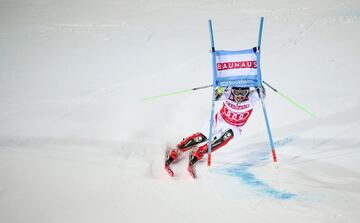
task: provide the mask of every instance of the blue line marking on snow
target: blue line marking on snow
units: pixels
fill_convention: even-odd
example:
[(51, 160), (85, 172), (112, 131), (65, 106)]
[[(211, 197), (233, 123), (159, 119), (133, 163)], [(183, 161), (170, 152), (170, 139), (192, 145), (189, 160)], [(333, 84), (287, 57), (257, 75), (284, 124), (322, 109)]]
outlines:
[[(277, 199), (285, 200), (290, 199), (296, 196), (294, 193), (287, 192), (278, 190), (272, 187), (256, 177), (253, 173), (251, 173), (249, 169), (254, 166), (260, 161), (268, 160), (271, 156), (269, 151), (266, 152), (262, 151), (263, 152), (252, 153), (249, 160), (247, 162), (238, 164), (234, 166), (223, 168), (217, 171), (227, 175), (239, 178), (242, 182), (251, 187), (256, 189), (261, 192), (271, 196)], [(275, 142), (275, 147), (278, 148), (287, 144), (294, 140), (291, 136), (282, 140)]]
[(279, 199), (284, 200), (294, 198), (295, 194), (288, 192), (277, 190), (273, 188), (264, 182), (259, 179), (257, 179), (255, 175), (249, 172), (248, 169), (251, 165), (248, 166), (244, 165), (239, 165), (239, 166), (228, 169), (227, 169), (225, 174), (232, 176), (237, 177), (241, 179), (241, 181), (250, 186), (255, 188), (261, 192), (263, 192), (277, 199)]

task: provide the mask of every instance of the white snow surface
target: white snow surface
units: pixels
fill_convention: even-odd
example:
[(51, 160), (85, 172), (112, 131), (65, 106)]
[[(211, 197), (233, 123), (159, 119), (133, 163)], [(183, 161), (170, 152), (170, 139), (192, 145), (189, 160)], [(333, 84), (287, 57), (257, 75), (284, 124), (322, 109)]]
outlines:
[[(360, 97), (358, 63), (360, 55), (360, 2), (356, 0), (256, 0), (252, 1), (238, 0), (185, 0), (181, 1), (163, 0), (146, 1), (142, 0), (62, 0), (0, 0), (0, 222), (5, 223), (179, 222), (273, 222), (280, 223), (297, 222), (360, 223), (360, 118)], [(171, 179), (163, 169), (163, 152), (168, 143), (176, 144), (184, 137), (197, 131), (209, 120), (211, 105), (211, 90), (207, 89), (143, 102), (144, 97), (210, 84), (212, 75), (208, 18), (213, 20), (216, 48), (234, 50), (254, 47), (257, 43), (260, 16), (265, 16), (262, 46), (262, 64), (263, 79), (316, 114), (316, 118), (312, 118), (267, 88), (266, 104), (279, 162), (272, 162), (261, 104), (257, 105), (240, 138), (213, 154), (213, 165), (208, 169), (206, 159), (197, 165), (198, 179), (194, 180), (186, 173), (187, 153), (174, 166), (175, 177)]]

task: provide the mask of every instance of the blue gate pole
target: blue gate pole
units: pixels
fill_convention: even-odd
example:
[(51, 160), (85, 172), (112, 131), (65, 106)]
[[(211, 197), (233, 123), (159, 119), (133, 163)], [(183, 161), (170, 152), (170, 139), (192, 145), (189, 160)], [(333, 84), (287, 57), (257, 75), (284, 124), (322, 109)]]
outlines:
[[(262, 105), (264, 117), (268, 134), (271, 147), (272, 155), (274, 163), (275, 162), (277, 162), (277, 158), (275, 148), (269, 123), (265, 105), (261, 93), (258, 87), (258, 92)], [(258, 59), (257, 64), (258, 62), (258, 68), (260, 68), (260, 52), (262, 36), (263, 24), (264, 17), (261, 17), (260, 24), (259, 34), (258, 41)], [(261, 77), (260, 75), (260, 79), (259, 84), (263, 83), (262, 82)]]
[(216, 63), (215, 48), (213, 32), (212, 26), (212, 22), (213, 21), (209, 20), (209, 28), (211, 44), (212, 61), (213, 69), (213, 80), (212, 99), (211, 111), (210, 122), (209, 134), (208, 145), (208, 166), (212, 165), (211, 164), (211, 160), (212, 142), (213, 129), (214, 115), (215, 96), (216, 82)]

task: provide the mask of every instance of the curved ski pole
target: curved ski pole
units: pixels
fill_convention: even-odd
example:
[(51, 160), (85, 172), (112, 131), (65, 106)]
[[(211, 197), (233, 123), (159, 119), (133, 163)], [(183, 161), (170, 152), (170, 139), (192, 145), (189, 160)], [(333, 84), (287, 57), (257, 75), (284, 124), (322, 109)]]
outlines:
[(206, 86), (202, 86), (189, 89), (185, 89), (173, 92), (165, 93), (159, 95), (146, 97), (141, 100), (145, 101), (155, 99), (162, 97), (171, 96), (180, 94), (189, 92), (198, 90), (208, 88), (213, 86), (211, 85), (204, 85)]
[(267, 82), (263, 81), (262, 81), (264, 84), (272, 90), (279, 94), (282, 97), (287, 101), (292, 104), (294, 105), (309, 115), (313, 118), (317, 117), (316, 116), (316, 114), (308, 110), (302, 105), (301, 105), (294, 100), (287, 96), (270, 85)]
[[(313, 118), (317, 117), (318, 116), (314, 113), (310, 111), (302, 105), (297, 102), (293, 99), (283, 93), (269, 84), (263, 80), (262, 79), (262, 83), (268, 87), (282, 97), (287, 101), (297, 107), (302, 110)], [(189, 89), (185, 89), (173, 92), (165, 93), (159, 95), (146, 97), (141, 100), (145, 101), (151, 100), (155, 99), (168, 96), (172, 96), (180, 94), (203, 89), (209, 88), (214, 86), (211, 84), (212, 85), (207, 85), (193, 88)]]

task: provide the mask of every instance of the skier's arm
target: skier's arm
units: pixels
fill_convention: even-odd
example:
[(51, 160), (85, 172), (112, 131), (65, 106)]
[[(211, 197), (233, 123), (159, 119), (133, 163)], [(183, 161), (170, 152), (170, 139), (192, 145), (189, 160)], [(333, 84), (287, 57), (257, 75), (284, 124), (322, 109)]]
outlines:
[(260, 98), (260, 96), (263, 100), (264, 99), (266, 95), (265, 89), (262, 84), (259, 88), (256, 88), (250, 92), (249, 98), (253, 98), (251, 99), (256, 101), (261, 99)]
[(262, 99), (264, 99), (266, 97), (266, 93), (265, 89), (263, 85), (261, 85), (259, 90), (261, 91), (259, 91)]

